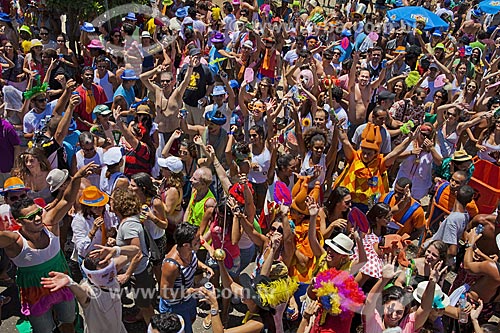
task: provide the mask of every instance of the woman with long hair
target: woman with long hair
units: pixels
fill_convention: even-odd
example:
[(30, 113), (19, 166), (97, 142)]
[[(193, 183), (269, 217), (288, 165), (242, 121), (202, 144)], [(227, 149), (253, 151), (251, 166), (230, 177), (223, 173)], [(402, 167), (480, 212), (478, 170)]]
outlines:
[(438, 89), (440, 90), (435, 91), (432, 102), (427, 102), (424, 107), (426, 113), (432, 115), (437, 114), (437, 108), (448, 103), (448, 93), (447, 91), (443, 89)]
[(47, 204), (54, 200), (49, 185), (46, 180), (47, 176), (51, 169), (51, 166), (42, 150), (38, 148), (29, 148), (22, 154), (18, 156), (17, 165), (20, 171), (20, 177), (26, 186), (32, 190), (27, 195), (32, 198), (43, 198)]
[[(191, 178), (195, 170), (199, 168), (198, 161), (198, 150), (195, 143), (186, 138), (179, 143), (178, 152), (179, 157), (183, 164), (183, 172), (184, 176), (183, 183), (183, 198), (182, 207), (186, 210), (192, 191)], [(172, 148), (174, 141), (178, 140), (182, 135), (182, 130), (175, 130), (172, 134), (162, 150), (162, 157), (168, 157)]]
[(448, 245), (439, 240), (434, 240), (427, 245), (423, 255), (413, 260), (413, 264), (411, 270), (411, 279), (408, 280), (406, 274), (400, 274), (394, 284), (403, 288), (408, 287), (415, 289), (419, 282), (428, 281), (432, 268), (440, 261), (446, 262)]
[(443, 159), (435, 143), (436, 137), (434, 126), (429, 123), (423, 123), (417, 130), (415, 137), (405, 151), (398, 156), (399, 159), (403, 160), (401, 164), (396, 178), (405, 177), (411, 180), (413, 185), (411, 190), (412, 198), (419, 200), (427, 194), (432, 185), (432, 173), (433, 163), (440, 167)]
[(132, 175), (130, 183), (129, 190), (135, 194), (143, 207), (148, 206), (147, 212), (142, 212), (145, 216), (144, 225), (146, 232), (148, 232), (156, 244), (161, 254), (161, 258), (157, 260), (151, 260), (153, 267), (153, 272), (157, 282), (161, 281), (161, 265), (164, 257), (167, 253), (167, 242), (165, 234), (165, 230), (168, 226), (168, 222), (165, 211), (165, 207), (158, 193), (158, 189), (154, 184), (151, 176), (143, 172)]
[(437, 117), (436, 122), (434, 125), (436, 129), (437, 141), (440, 149), (440, 153), (443, 158), (450, 157), (454, 153), (458, 146), (459, 140), (462, 133), (469, 128), (479, 123), (483, 120), (488, 118), (492, 114), (486, 113), (467, 121), (460, 121), (461, 110), (464, 109), (454, 104), (447, 104), (437, 108)]
[(388, 80), (387, 85), (389, 91), (397, 95), (395, 97), (395, 102), (399, 101), (405, 98), (406, 93), (408, 92), (408, 88), (405, 82), (405, 78), (404, 76), (400, 76), (394, 78), (390, 80)]
[[(182, 206), (183, 197), (184, 175), (183, 171), (184, 166), (180, 158), (174, 156), (170, 156), (166, 158), (159, 158), (158, 163), (160, 167), (160, 171), (162, 178), (159, 193), (164, 205), (165, 213), (168, 222), (168, 226), (166, 230), (167, 238), (169, 244), (173, 244), (173, 234), (177, 225), (181, 223), (183, 218), (184, 212)], [(170, 246), (166, 251), (170, 250)]]
[(343, 231), (347, 225), (347, 214), (351, 207), (351, 197), (350, 192), (346, 187), (340, 186), (334, 189), (333, 189), (326, 201), (324, 207), (321, 208), (319, 213), (320, 221), (320, 229), (324, 239), (329, 239), (334, 231), (338, 233)]
[(259, 284), (268, 285), (269, 279), (259, 274), (253, 281), (248, 274), (243, 274), (240, 278), (240, 283), (236, 283), (230, 275), (226, 268), (224, 258), (217, 256), (214, 250), (211, 246), (207, 246), (210, 256), (216, 259), (219, 267), (222, 284), (225, 289), (229, 289), (233, 294), (241, 299), (248, 309), (241, 326), (225, 329), (221, 319), (218, 315), (218, 303), (215, 290), (208, 290), (202, 287), (201, 290), (205, 297), (205, 302), (209, 303), (211, 307), (212, 321), (212, 331), (215, 333), (233, 333), (237, 332), (258, 333), (265, 331), (272, 332), (276, 332), (275, 322), (273, 316), (276, 312), (275, 309), (263, 304), (261, 295), (258, 291)]
[[(368, 294), (362, 313), (364, 320), (364, 332), (369, 333), (382, 332), (386, 329), (397, 327), (399, 326), (403, 332), (417, 332), (426, 322), (432, 309), (436, 287), (447, 267), (443, 267), (443, 262), (439, 262), (432, 268), (429, 278), (429, 282), (422, 295), (420, 304), (416, 310), (410, 313), (410, 302), (413, 298), (411, 294), (406, 293), (403, 288), (396, 286), (385, 288), (389, 281), (393, 279), (398, 273), (395, 268), (396, 257), (393, 261), (390, 255), (388, 256), (382, 269), (381, 277)], [(382, 295), (382, 302), (378, 301)]]
[(455, 95), (453, 99), (456, 104), (462, 104), (466, 105), (472, 109), (474, 106), (478, 96), (479, 86), (477, 82), (472, 80), (468, 80), (466, 85), (465, 87), (460, 94)]
[(34, 38), (31, 42), (30, 52), (26, 55), (24, 59), (23, 70), (26, 73), (30, 76), (37, 74), (41, 75), (41, 81), (43, 81), (45, 76), (44, 68), (42, 60), (43, 46), (41, 42)]
[[(391, 207), (384, 203), (376, 203), (368, 212), (366, 216), (370, 225), (369, 231), (365, 235), (363, 238), (363, 244), (367, 257), (368, 262), (361, 268), (356, 276), (356, 280), (361, 288), (367, 281), (373, 282), (377, 279), (380, 279), (382, 275), (382, 268), (383, 264), (382, 260), (383, 256), (383, 250), (378, 246), (384, 236), (387, 232), (387, 226), (392, 217)], [(358, 258), (358, 251), (356, 248), (355, 258)], [(374, 285), (371, 282), (369, 286)]]
[(248, 174), (248, 178), (252, 185), (255, 192), (255, 205), (258, 213), (263, 207), (267, 190), (267, 173), (269, 169), (271, 157), (271, 153), (267, 147), (264, 130), (262, 126), (254, 125), (249, 130), (250, 141), (250, 145), (249, 145), (251, 153), (250, 169)]
[(77, 72), (78, 68), (78, 61), (75, 55), (72, 50), (67, 47), (66, 44), (67, 40), (66, 35), (61, 33), (57, 36), (56, 41), (58, 46), (57, 51), (58, 56), (63, 68), (64, 68), (66, 73), (70, 78), (74, 78)]
[(489, 161), (493, 163), (500, 163), (500, 118), (496, 117), (490, 120), (490, 124), (487, 128), (482, 131), (478, 139), (476, 146), (479, 151), (478, 151), (477, 155), (480, 159)]
[(14, 67), (2, 70), (2, 78), (6, 80), (6, 85), (10, 85), (23, 92), (25, 91), (28, 83), (27, 77), (25, 72), (23, 71), (24, 57), (20, 51), (14, 48), (14, 44), (10, 41), (7, 40), (4, 45), (4, 51), (3, 56), (8, 59), (14, 63)]

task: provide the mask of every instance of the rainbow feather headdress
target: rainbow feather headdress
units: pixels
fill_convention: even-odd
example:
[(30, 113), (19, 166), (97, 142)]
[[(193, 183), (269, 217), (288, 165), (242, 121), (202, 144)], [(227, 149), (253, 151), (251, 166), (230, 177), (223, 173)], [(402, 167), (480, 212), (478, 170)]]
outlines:
[(358, 283), (354, 279), (348, 272), (336, 270), (334, 267), (318, 274), (315, 281), (314, 288), (324, 311), (322, 317), (321, 322), (324, 322), (326, 314), (337, 315), (350, 311), (358, 311), (363, 305), (365, 300), (365, 296), (363, 292), (359, 287)]

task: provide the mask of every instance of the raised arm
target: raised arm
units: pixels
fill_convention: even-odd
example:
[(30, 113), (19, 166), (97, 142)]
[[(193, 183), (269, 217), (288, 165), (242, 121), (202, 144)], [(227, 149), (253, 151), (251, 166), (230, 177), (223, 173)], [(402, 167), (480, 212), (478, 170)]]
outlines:
[(317, 237), (316, 226), (317, 216), (319, 211), (319, 207), (317, 202), (313, 198), (308, 196), (306, 199), (306, 204), (309, 210), (310, 215), (310, 219), (308, 231), (308, 237), (312, 252), (316, 258), (320, 258), (325, 252), (325, 251), (321, 246)]
[(56, 131), (53, 136), (55, 141), (60, 145), (62, 145), (65, 137), (67, 136), (69, 127), (71, 123), (73, 116), (73, 112), (76, 107), (80, 104), (80, 95), (72, 95), (68, 106), (65, 113), (62, 118), (57, 127)]

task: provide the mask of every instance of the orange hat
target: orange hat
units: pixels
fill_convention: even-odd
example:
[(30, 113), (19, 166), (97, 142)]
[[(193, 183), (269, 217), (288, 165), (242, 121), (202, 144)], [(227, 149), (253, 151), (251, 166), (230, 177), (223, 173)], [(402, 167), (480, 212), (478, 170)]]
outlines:
[(362, 137), (362, 141), (361, 142), (360, 147), (368, 149), (372, 149), (378, 151), (380, 151), (381, 146), (382, 142), (382, 137), (379, 126), (377, 126), (372, 123), (367, 123), (366, 127), (363, 131), (361, 137)]
[(21, 179), (17, 177), (11, 177), (7, 179), (6, 179), (4, 183), (4, 188), (0, 190), (0, 194), (4, 195), (5, 194), (10, 191), (29, 191), (30, 189), (26, 187)]
[(107, 204), (109, 200), (109, 196), (105, 193), (101, 191), (95, 186), (91, 186), (84, 189), (80, 198), (79, 202), (84, 205), (89, 206), (99, 207), (103, 206)]
[(316, 201), (318, 201), (320, 196), (320, 183), (316, 181), (314, 188), (309, 191), (308, 187), (311, 176), (299, 176), (299, 180), (295, 184), (292, 190), (292, 194), (293, 200), (291, 206), (291, 208), (304, 215), (309, 215), (309, 211), (305, 202), (308, 195), (312, 197)]

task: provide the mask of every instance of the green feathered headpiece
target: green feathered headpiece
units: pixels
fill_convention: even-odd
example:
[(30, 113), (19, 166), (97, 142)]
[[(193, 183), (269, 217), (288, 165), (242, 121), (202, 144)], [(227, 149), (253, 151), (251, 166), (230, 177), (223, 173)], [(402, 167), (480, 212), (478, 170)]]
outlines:
[(23, 93), (24, 98), (28, 100), (41, 93), (45, 93), (47, 91), (48, 87), (48, 83), (46, 82), (44, 82), (44, 83), (40, 85), (41, 84), (36, 85)]

